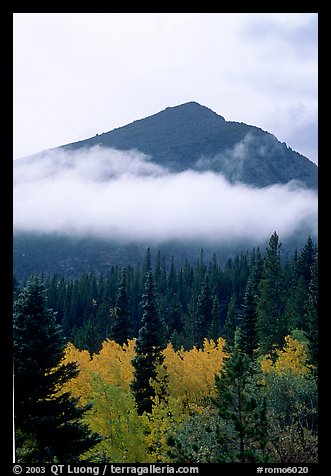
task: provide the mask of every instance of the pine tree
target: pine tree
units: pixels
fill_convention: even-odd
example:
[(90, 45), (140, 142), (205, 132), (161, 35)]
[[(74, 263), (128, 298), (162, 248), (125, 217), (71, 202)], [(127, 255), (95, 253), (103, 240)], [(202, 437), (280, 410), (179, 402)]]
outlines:
[(134, 369), (134, 377), (131, 386), (136, 402), (138, 414), (143, 414), (144, 412), (151, 413), (153, 405), (153, 399), (156, 394), (155, 387), (152, 382), (157, 382), (158, 368), (164, 362), (164, 356), (162, 352), (166, 345), (164, 334), (165, 326), (160, 314), (156, 298), (154, 279), (152, 271), (148, 271), (146, 276), (145, 291), (142, 301), (143, 315), (138, 337), (135, 348), (136, 354), (132, 361)]
[(221, 316), (220, 304), (218, 298), (216, 294), (214, 294), (211, 313), (211, 323), (209, 333), (210, 338), (216, 342), (219, 337), (220, 337), (221, 331), (221, 325), (220, 314)]
[(16, 298), (19, 294), (19, 284), (17, 280), (15, 273), (13, 276), (13, 300), (17, 299)]
[(284, 313), (284, 298), (283, 275), (280, 262), (280, 248), (279, 237), (275, 231), (271, 236), (264, 259), (262, 275), (259, 286), (259, 297), (257, 305), (257, 324), (260, 352), (267, 353), (271, 351), (273, 344), (281, 345), (286, 334), (287, 330)]
[(84, 322), (82, 326), (72, 332), (72, 337), (71, 339), (75, 347), (81, 350), (87, 350), (89, 351), (91, 358), (94, 353), (96, 353), (100, 351), (102, 347), (102, 341), (103, 341), (101, 332), (97, 325), (96, 318), (92, 316)]
[(240, 322), (240, 349), (250, 357), (254, 357), (254, 352), (258, 346), (257, 323), (257, 305), (259, 294), (259, 284), (261, 279), (263, 266), (262, 260), (259, 249), (253, 249), (252, 253), (250, 269), (250, 274), (245, 289), (242, 307), (243, 309)]
[(311, 268), (311, 280), (310, 282), (308, 296), (305, 309), (305, 319), (307, 323), (307, 335), (309, 339), (310, 358), (313, 364), (316, 365), (318, 361), (319, 346), (318, 329), (318, 259), (316, 254), (315, 261)]
[(235, 336), (235, 332), (237, 327), (237, 321), (235, 309), (236, 309), (236, 298), (235, 294), (233, 294), (228, 305), (227, 316), (224, 325), (224, 336), (227, 341), (228, 345), (232, 346), (234, 343)]
[(259, 246), (257, 249), (253, 248), (250, 266), (250, 276), (249, 274), (250, 283), (252, 290), (253, 293), (256, 297), (257, 298), (259, 294), (259, 286), (262, 275), (263, 269), (263, 260), (260, 253)]
[(79, 460), (79, 456), (93, 446), (99, 440), (95, 434), (91, 434), (87, 426), (81, 423), (81, 419), (87, 408), (78, 406), (78, 399), (71, 397), (70, 393), (58, 394), (61, 387), (78, 374), (76, 363), (65, 364), (61, 363), (64, 356), (65, 342), (60, 326), (56, 324), (55, 314), (52, 310), (48, 309), (42, 279), (37, 277), (30, 278), (14, 304), (13, 325), (14, 338), (13, 342), (14, 364), (14, 401), (17, 461), (24, 463), (74, 462)]
[[(151, 265), (151, 256), (150, 247), (148, 247), (146, 251), (142, 269), (142, 280), (144, 280), (148, 272), (152, 270)], [(144, 282), (141, 283), (144, 284)]]
[(131, 332), (131, 318), (130, 303), (127, 286), (127, 275), (126, 268), (123, 268), (120, 282), (116, 299), (114, 319), (111, 332), (113, 341), (114, 340), (121, 345), (127, 342), (128, 338), (132, 337)]
[(219, 462), (231, 462), (242, 463), (264, 461), (264, 451), (267, 441), (267, 429), (266, 408), (265, 401), (260, 405), (255, 397), (256, 386), (252, 377), (253, 373), (250, 360), (247, 355), (242, 353), (236, 341), (231, 356), (225, 362), (220, 373), (216, 375), (217, 396), (213, 401), (218, 411), (219, 416), (223, 424), (217, 427), (217, 438), (219, 445)]
[[(72, 288), (72, 282), (67, 282), (69, 283), (63, 283), (65, 289), (65, 293), (63, 303), (62, 301), (63, 310), (62, 308), (63, 314), (63, 316), (61, 324), (62, 330), (63, 333), (66, 338), (69, 338), (71, 334), (72, 327), (70, 319), (71, 314), (70, 309), (71, 304)], [(59, 305), (58, 303), (57, 306)]]
[(300, 254), (298, 258), (298, 267), (299, 273), (303, 276), (306, 287), (308, 287), (311, 281), (312, 275), (312, 267), (316, 261), (317, 248), (314, 244), (311, 237), (309, 236), (305, 245)]
[(173, 332), (181, 334), (183, 330), (183, 316), (182, 307), (179, 298), (178, 294), (176, 292), (170, 296), (169, 295), (168, 301), (169, 303), (167, 307), (167, 318), (168, 332), (171, 336)]
[(246, 288), (243, 305), (243, 313), (241, 317), (240, 331), (240, 347), (242, 351), (250, 357), (253, 357), (254, 352), (257, 348), (258, 344), (257, 331), (257, 311), (256, 296), (254, 293), (254, 287), (251, 279), (249, 279)]
[(167, 286), (166, 267), (165, 261), (165, 257), (163, 256), (161, 260), (161, 253), (162, 252), (158, 251), (156, 256), (154, 270), (154, 277), (156, 289), (159, 294), (164, 294)]
[(211, 327), (212, 321), (212, 317), (213, 299), (210, 287), (208, 275), (205, 276), (198, 299), (197, 299), (195, 327), (195, 345), (198, 347), (202, 347), (204, 338), (209, 338), (209, 332)]
[(307, 241), (299, 256), (294, 258), (292, 261), (292, 278), (287, 295), (286, 306), (286, 316), (288, 323), (289, 330), (300, 329), (306, 332), (308, 331), (308, 324), (305, 317), (306, 315), (305, 310), (309, 293), (309, 288), (312, 276), (312, 269), (317, 251), (317, 247), (313, 243), (313, 242), (310, 236)]

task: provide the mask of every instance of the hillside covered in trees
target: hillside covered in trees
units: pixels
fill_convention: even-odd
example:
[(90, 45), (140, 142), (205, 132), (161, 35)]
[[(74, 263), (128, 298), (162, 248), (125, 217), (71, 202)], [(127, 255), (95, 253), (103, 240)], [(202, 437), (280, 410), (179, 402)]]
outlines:
[[(153, 115), (105, 133), (98, 134), (93, 137), (57, 148), (58, 151), (76, 151), (98, 146), (120, 150), (137, 150), (150, 157), (152, 162), (166, 167), (170, 170), (177, 172), (189, 169), (204, 171), (208, 170), (223, 174), (230, 182), (240, 181), (244, 183), (260, 187), (276, 183), (287, 183), (292, 179), (300, 181), (310, 188), (317, 189), (317, 165), (282, 142), (273, 135), (257, 127), (240, 122), (228, 121), (207, 107), (192, 101), (173, 107), (169, 107)], [(238, 143), (245, 151), (244, 161), (242, 151), (238, 150)]]
[[(55, 375), (52, 390), (55, 402), (61, 401), (61, 395), (71, 395), (68, 406), (76, 405), (82, 430), (75, 430), (82, 449), (75, 457), (81, 460), (97, 462), (262, 462), (308, 463), (317, 461), (317, 373), (318, 339), (317, 311), (318, 297), (318, 261), (317, 246), (310, 237), (304, 246), (283, 263), (280, 258), (281, 242), (275, 231), (264, 250), (256, 248), (228, 260), (224, 267), (219, 266), (216, 254), (207, 261), (202, 250), (194, 262), (186, 261), (180, 265), (158, 252), (152, 255), (148, 248), (142, 262), (122, 267), (113, 266), (106, 272), (84, 274), (76, 278), (58, 276), (30, 278), (22, 290), (14, 280), (14, 342), (18, 353), (15, 358), (21, 363), (20, 345), (23, 333), (27, 343), (26, 353), (33, 352), (37, 357), (54, 333), (64, 336), (58, 342), (57, 358), (51, 359), (45, 375)], [(58, 440), (50, 441), (47, 456), (41, 449), (45, 427), (25, 425), (31, 415), (41, 415), (33, 395), (28, 407), (24, 398), (16, 401), (16, 414), (21, 415), (16, 451), (19, 462), (53, 462), (62, 458)], [(50, 330), (29, 342), (42, 315)], [(17, 365), (21, 389), (29, 375), (23, 365)], [(67, 365), (74, 366), (65, 378), (59, 376)], [(33, 307), (25, 305), (34, 288)], [(65, 425), (72, 425), (71, 421), (55, 424), (56, 432)], [(47, 404), (42, 411), (49, 412)], [(35, 279), (40, 280), (30, 288)]]

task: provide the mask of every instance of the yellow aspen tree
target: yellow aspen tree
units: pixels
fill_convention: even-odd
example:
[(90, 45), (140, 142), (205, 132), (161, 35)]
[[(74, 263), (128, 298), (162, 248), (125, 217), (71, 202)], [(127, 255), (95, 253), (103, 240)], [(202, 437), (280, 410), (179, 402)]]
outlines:
[(118, 463), (136, 463), (149, 462), (149, 455), (145, 440), (145, 431), (144, 422), (137, 412), (134, 398), (132, 394), (122, 387), (105, 382), (101, 375), (96, 375), (94, 380), (91, 386), (92, 390), (92, 401), (93, 405), (87, 416), (91, 429), (93, 428), (95, 432), (102, 436), (102, 441), (84, 455), (83, 460), (98, 462), (104, 461)]
[(271, 355), (269, 354), (260, 361), (261, 371), (266, 374), (273, 372), (279, 375), (289, 373), (296, 375), (305, 375), (311, 373), (312, 366), (308, 364), (308, 354), (305, 344), (288, 335), (285, 338), (285, 343), (282, 349), (276, 349), (275, 353), (277, 359), (273, 360)]
[(91, 390), (90, 385), (93, 379), (93, 376), (91, 372), (91, 360), (89, 352), (86, 350), (81, 351), (76, 348), (72, 343), (68, 343), (65, 350), (64, 363), (77, 362), (79, 371), (78, 375), (73, 379), (66, 383), (62, 388), (61, 393), (65, 392), (70, 391), (74, 397), (81, 397), (79, 403), (84, 405), (90, 402), (91, 396)]
[(145, 443), (149, 453), (149, 460), (151, 463), (156, 462), (171, 462), (172, 460), (168, 457), (167, 452), (168, 448), (167, 443), (167, 439), (170, 434), (175, 434), (184, 422), (188, 415), (188, 414), (183, 411), (183, 407), (179, 399), (172, 396), (168, 396), (167, 400), (162, 399), (161, 402), (158, 396), (156, 396), (151, 414), (144, 413), (141, 417), (145, 428)]
[(104, 342), (101, 350), (91, 358), (87, 351), (79, 351), (72, 344), (68, 344), (65, 357), (67, 361), (77, 361), (81, 372), (70, 384), (70, 390), (75, 396), (82, 395), (82, 403), (92, 403), (92, 408), (85, 414), (85, 420), (95, 432), (102, 436), (102, 441), (94, 448), (84, 455), (84, 459), (97, 462), (104, 458), (108, 461), (117, 462), (168, 462), (166, 441), (168, 436), (176, 432), (190, 415), (202, 412), (209, 404), (211, 396), (216, 395), (215, 374), (219, 372), (227, 355), (224, 349), (224, 340), (220, 338), (216, 342), (205, 339), (200, 350), (195, 347), (187, 351), (182, 349), (176, 352), (170, 342), (164, 352), (164, 365), (159, 367), (158, 379), (152, 385), (157, 386), (159, 381), (168, 383), (167, 396), (161, 402), (156, 395), (151, 414), (138, 415), (130, 384), (133, 378), (133, 367), (131, 362), (135, 354), (135, 340), (133, 339), (122, 345), (108, 339)]
[(129, 392), (129, 387), (133, 377), (133, 368), (131, 362), (135, 354), (134, 345), (135, 347), (135, 339), (129, 340), (127, 344), (125, 343), (121, 345), (112, 340), (107, 339), (103, 343), (102, 348), (98, 354), (94, 354), (91, 363), (91, 371), (101, 376), (106, 383), (117, 385), (125, 389)]
[(66, 362), (77, 361), (81, 373), (62, 390), (66, 391), (70, 390), (74, 396), (82, 395), (82, 403), (92, 402), (92, 408), (84, 415), (84, 421), (102, 437), (102, 441), (84, 455), (82, 459), (97, 462), (105, 459), (114, 462), (148, 462), (149, 458), (145, 441), (145, 432), (144, 421), (140, 419), (137, 413), (134, 399), (129, 387), (133, 374), (133, 369), (131, 362), (135, 352), (134, 347), (135, 343), (133, 339), (122, 346), (111, 340), (105, 340), (99, 354), (94, 354), (92, 359), (87, 351), (79, 351), (71, 344), (67, 345), (65, 357)]
[(169, 383), (168, 381), (169, 394), (177, 397), (184, 405), (188, 405), (192, 409), (198, 405), (204, 405), (204, 402), (216, 393), (215, 380), (215, 374), (219, 372), (227, 355), (224, 349), (225, 340), (220, 338), (216, 341), (205, 339), (203, 343), (203, 347), (198, 349), (194, 346), (191, 350), (186, 351), (182, 349), (176, 352), (170, 343), (164, 351), (165, 357), (165, 363), (168, 373)]

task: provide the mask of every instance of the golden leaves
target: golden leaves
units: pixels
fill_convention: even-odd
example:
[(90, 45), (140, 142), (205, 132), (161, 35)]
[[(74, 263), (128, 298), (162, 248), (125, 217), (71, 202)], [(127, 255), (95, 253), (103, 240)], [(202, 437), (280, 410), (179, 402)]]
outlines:
[(308, 355), (306, 345), (290, 336), (285, 336), (285, 343), (282, 349), (275, 349), (275, 358), (274, 360), (270, 354), (264, 357), (260, 362), (262, 372), (266, 374), (274, 372), (279, 375), (285, 374), (304, 375), (310, 373), (312, 366), (308, 364)]
[(191, 350), (186, 351), (182, 349), (176, 352), (170, 343), (164, 351), (165, 357), (165, 365), (167, 369), (169, 378), (169, 382), (168, 386), (170, 395), (174, 395), (183, 402), (185, 402), (189, 405), (202, 403), (208, 398), (215, 394), (215, 374), (219, 372), (227, 355), (223, 349), (225, 343), (224, 339), (219, 338), (216, 343), (212, 340), (205, 339), (204, 344), (202, 349), (198, 349), (194, 346)]
[[(100, 352), (91, 357), (87, 351), (79, 351), (72, 344), (68, 344), (65, 356), (65, 362), (77, 361), (81, 373), (63, 387), (63, 391), (71, 391), (74, 396), (80, 396), (82, 403), (92, 402), (92, 408), (85, 414), (84, 421), (90, 425), (91, 430), (99, 433), (104, 439), (82, 458), (91, 461), (99, 461), (101, 457), (113, 462), (168, 462), (166, 441), (169, 435), (176, 434), (192, 414), (202, 413), (210, 404), (210, 399), (216, 394), (215, 375), (219, 373), (228, 354), (224, 349), (225, 339), (219, 338), (216, 342), (205, 339), (201, 349), (194, 347), (189, 350), (180, 349), (176, 352), (170, 342), (163, 352), (165, 357), (163, 365), (159, 367), (158, 381), (167, 383), (164, 398), (155, 397), (153, 409), (151, 414), (138, 415), (130, 386), (133, 376), (132, 360), (135, 355), (135, 338), (122, 346), (111, 340), (105, 341)], [(286, 336), (283, 349), (276, 349), (273, 356), (268, 355), (260, 360), (261, 369), (266, 378), (268, 374), (305, 376), (311, 369), (308, 363), (308, 357), (306, 345), (290, 336)]]

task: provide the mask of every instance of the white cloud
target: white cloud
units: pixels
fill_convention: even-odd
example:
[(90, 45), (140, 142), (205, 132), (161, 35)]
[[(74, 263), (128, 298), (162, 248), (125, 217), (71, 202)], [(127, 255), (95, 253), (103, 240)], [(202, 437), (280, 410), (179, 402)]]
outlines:
[(317, 223), (317, 193), (301, 188), (292, 183), (285, 185), (275, 185), (260, 189), (238, 184), (232, 185), (221, 176), (210, 172), (204, 173), (189, 171), (174, 175), (165, 169), (148, 161), (147, 157), (136, 151), (123, 152), (97, 147), (89, 150), (72, 152), (54, 151), (29, 160), (14, 161), (14, 230), (83, 234), (87, 233), (114, 238), (146, 240), (151, 239), (161, 241), (174, 238), (183, 239), (202, 239), (222, 241), (242, 238), (267, 239), (274, 230), (284, 237), (305, 225), (315, 234)]

